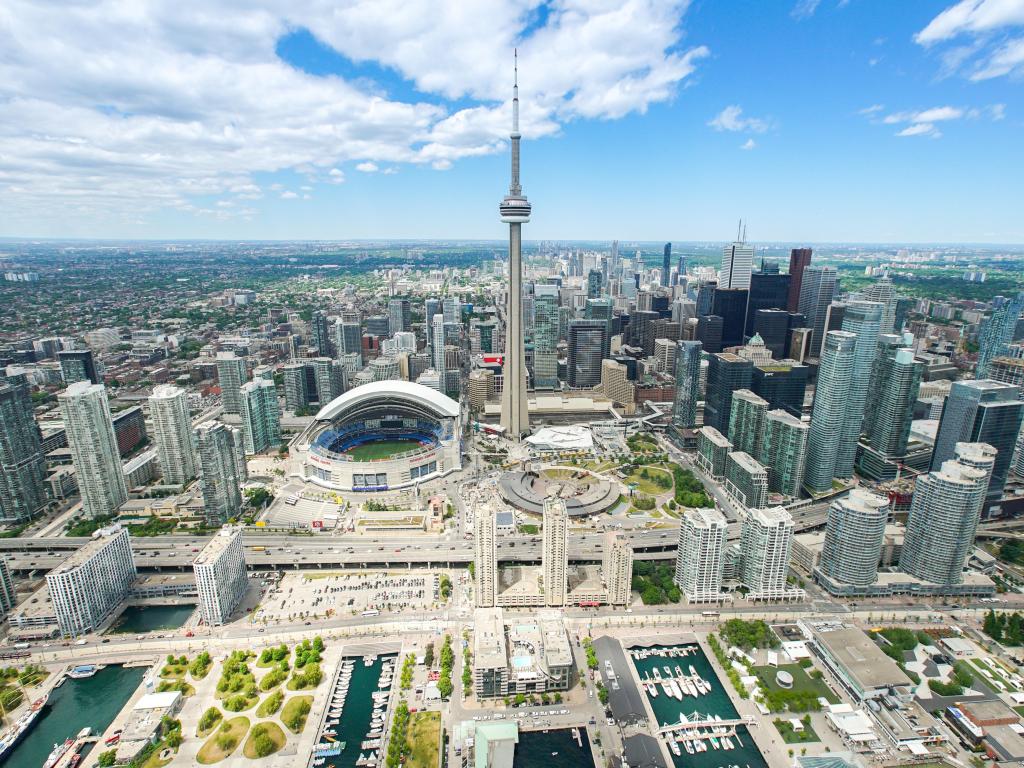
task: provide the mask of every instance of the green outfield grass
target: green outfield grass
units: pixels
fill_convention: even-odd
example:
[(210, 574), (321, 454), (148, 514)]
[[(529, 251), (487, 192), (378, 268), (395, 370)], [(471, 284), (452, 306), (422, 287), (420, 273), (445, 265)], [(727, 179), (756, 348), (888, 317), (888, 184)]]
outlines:
[(381, 440), (355, 446), (344, 453), (357, 461), (369, 461), (387, 458), (413, 449), (421, 445), (418, 441), (407, 439), (399, 439), (395, 440)]

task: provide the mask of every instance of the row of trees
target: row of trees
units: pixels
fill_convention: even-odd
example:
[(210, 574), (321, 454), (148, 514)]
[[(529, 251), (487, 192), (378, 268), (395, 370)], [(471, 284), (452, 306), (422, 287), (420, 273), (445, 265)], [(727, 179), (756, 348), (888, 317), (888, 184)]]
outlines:
[(997, 642), (1007, 645), (1018, 646), (1024, 644), (1024, 616), (1018, 612), (1008, 613), (1004, 612), (998, 613), (991, 609), (983, 621), (983, 631)]

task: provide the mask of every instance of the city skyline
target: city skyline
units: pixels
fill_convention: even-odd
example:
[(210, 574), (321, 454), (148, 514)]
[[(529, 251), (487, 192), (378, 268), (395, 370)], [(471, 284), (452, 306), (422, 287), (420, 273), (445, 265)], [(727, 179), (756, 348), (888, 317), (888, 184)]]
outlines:
[[(540, 5), (437, 14), (427, 6), (406, 9), (405, 24), (351, 11), (346, 30), (315, 7), (301, 14), (271, 9), (247, 18), (225, 10), (223, 24), (236, 27), (232, 46), (197, 21), (180, 30), (163, 17), (101, 17), (93, 10), (19, 9), (10, 22), (13, 52), (3, 93), (11, 99), (17, 130), (0, 131), (0, 146), (11, 159), (0, 170), (0, 200), (8, 214), (0, 236), (139, 238), (288, 239), (501, 238), (489, 211), (505, 165), (510, 49), (520, 46), (529, 197), (542, 204), (530, 232), (536, 239), (727, 239), (738, 217), (750, 220), (750, 242), (1019, 243), (1010, 178), (999, 170), (1021, 150), (1011, 81), (1021, 70), (1014, 53), (1022, 17), (993, 0), (946, 1), (905, 7), (843, 2), (798, 2), (742, 16), (701, 4), (636, 2), (611, 12)], [(87, 66), (99, 44), (126, 70), (157, 50), (167, 63), (144, 81)], [(68, 51), (48, 61), (30, 47), (35, 28), (50, 28)], [(592, 213), (608, 189), (622, 187), (615, 219), (595, 219)], [(236, 84), (228, 90), (210, 69), (229, 71)], [(763, 194), (783, 183), (786, 195)]]

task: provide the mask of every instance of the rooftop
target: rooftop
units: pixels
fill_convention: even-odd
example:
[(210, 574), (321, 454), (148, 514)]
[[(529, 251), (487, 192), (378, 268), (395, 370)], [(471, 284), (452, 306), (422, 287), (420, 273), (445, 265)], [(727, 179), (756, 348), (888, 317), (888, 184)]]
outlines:
[(54, 575), (66, 573), (80, 567), (112, 543), (123, 530), (127, 538), (127, 532), (119, 523), (96, 530), (90, 541), (69, 556), (47, 575)]
[(847, 673), (862, 690), (867, 690), (891, 686), (902, 686), (911, 684), (909, 678), (897, 665), (867, 634), (858, 628), (844, 626), (840, 628), (815, 628), (813, 632), (814, 638), (840, 664), (844, 667)]
[(206, 565), (214, 563), (233, 541), (235, 537), (240, 535), (241, 529), (237, 527), (225, 526), (209, 541), (195, 559), (192, 565)]

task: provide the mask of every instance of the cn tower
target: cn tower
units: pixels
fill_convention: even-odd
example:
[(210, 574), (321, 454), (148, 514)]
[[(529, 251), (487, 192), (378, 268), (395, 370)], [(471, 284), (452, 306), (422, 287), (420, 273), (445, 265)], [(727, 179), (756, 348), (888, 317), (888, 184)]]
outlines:
[(510, 438), (517, 440), (530, 429), (527, 404), (527, 376), (524, 345), (522, 297), (522, 224), (529, 221), (531, 206), (522, 191), (520, 183), (520, 148), (517, 55), (516, 51), (513, 96), (513, 113), (511, 138), (511, 180), (508, 193), (499, 205), (501, 221), (509, 224), (509, 277), (501, 417), (501, 424)]

